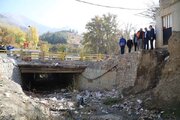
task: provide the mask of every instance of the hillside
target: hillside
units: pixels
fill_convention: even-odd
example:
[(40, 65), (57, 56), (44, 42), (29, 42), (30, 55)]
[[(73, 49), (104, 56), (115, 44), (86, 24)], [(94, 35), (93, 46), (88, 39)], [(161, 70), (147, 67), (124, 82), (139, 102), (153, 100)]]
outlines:
[(40, 38), (42, 41), (46, 41), (51, 44), (69, 44), (78, 45), (82, 44), (80, 43), (82, 39), (82, 36), (77, 34), (76, 32), (69, 30), (68, 31), (64, 31), (52, 32), (48, 32), (41, 35)]
[(33, 26), (37, 28), (39, 32), (39, 34), (42, 34), (48, 31), (53, 31), (51, 32), (57, 31), (62, 29), (60, 29), (52, 28), (41, 24), (34, 21), (24, 16), (12, 14), (0, 14), (0, 23), (8, 24), (11, 25), (19, 27), (23, 30), (27, 30), (28, 28), (28, 26)]

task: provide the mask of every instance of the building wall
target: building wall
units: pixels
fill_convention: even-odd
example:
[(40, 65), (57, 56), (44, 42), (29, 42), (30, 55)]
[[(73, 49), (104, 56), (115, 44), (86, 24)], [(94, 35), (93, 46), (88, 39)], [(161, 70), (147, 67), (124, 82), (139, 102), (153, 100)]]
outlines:
[(156, 42), (155, 40), (156, 44), (155, 42), (156, 48), (162, 47), (160, 46), (163, 46), (163, 41), (162, 30), (163, 32), (162, 27), (162, 20), (160, 14), (160, 13), (159, 11), (156, 15), (156, 24), (157, 22), (156, 27)]
[(176, 9), (172, 9), (174, 14), (173, 21), (174, 25), (173, 23), (173, 31), (180, 31), (180, 0), (179, 1), (176, 5), (175, 3), (174, 8)]
[(180, 0), (160, 0), (160, 7), (164, 9), (174, 4)]
[(180, 31), (180, 18), (179, 20), (180, 16), (180, 0), (160, 0), (160, 10), (158, 14), (157, 12), (156, 21), (157, 25), (156, 26), (156, 31), (157, 35), (156, 46), (157, 48), (162, 47), (164, 47), (163, 42), (163, 35), (162, 30), (163, 32), (162, 25), (162, 17), (169, 14), (172, 14), (172, 31)]

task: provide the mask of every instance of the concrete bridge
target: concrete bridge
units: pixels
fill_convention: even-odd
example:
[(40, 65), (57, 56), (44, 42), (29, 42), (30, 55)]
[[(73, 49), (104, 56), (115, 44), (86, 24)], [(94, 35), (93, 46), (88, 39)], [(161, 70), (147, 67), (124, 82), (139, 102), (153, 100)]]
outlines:
[(34, 62), (19, 63), (18, 66), (21, 76), (22, 82), (22, 87), (26, 90), (30, 90), (34, 88), (41, 89), (41, 87), (47, 89), (51, 89), (57, 86), (62, 87), (67, 87), (72, 85), (75, 81), (75, 76), (79, 75), (80, 74), (86, 69), (87, 65), (84, 64), (80, 61), (67, 61), (55, 62), (49, 61), (49, 63), (39, 62)]
[(116, 86), (120, 88), (124, 88), (133, 85), (135, 79), (138, 62), (140, 58), (141, 52), (134, 52), (136, 53), (122, 55), (117, 58), (116, 57), (98, 61), (95, 59), (92, 61), (86, 60), (88, 61), (80, 60), (63, 60), (65, 61), (59, 60), (43, 60), (33, 59), (30, 61), (24, 61), (17, 58), (14, 65), (12, 58), (5, 56), (1, 59), (0, 55), (0, 68), (0, 73), (5, 74), (10, 78), (19, 84), (25, 89), (30, 90), (36, 89), (36, 90), (40, 89), (44, 89), (67, 88), (71, 87), (79, 89), (87, 89), (91, 90), (100, 89), (110, 89)]
[[(60, 64), (56, 63), (58, 64), (18, 64), (20, 71), (22, 74), (25, 73), (82, 73), (84, 71), (87, 66), (86, 65), (82, 65), (74, 64), (75, 65), (69, 64)], [(69, 62), (71, 62), (70, 60)]]

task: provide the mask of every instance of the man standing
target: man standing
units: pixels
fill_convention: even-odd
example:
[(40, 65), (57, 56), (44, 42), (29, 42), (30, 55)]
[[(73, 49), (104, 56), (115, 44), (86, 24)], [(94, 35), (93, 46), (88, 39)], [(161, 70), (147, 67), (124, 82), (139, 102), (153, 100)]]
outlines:
[(135, 32), (134, 35), (133, 39), (134, 47), (135, 51), (136, 51), (137, 45), (137, 36)]
[(150, 35), (148, 30), (146, 29), (148, 28), (145, 28), (144, 39), (144, 48), (145, 50), (147, 45), (147, 51), (149, 48), (149, 37)]
[(126, 39), (122, 38), (124, 37), (122, 36), (119, 41), (119, 45), (121, 49), (121, 54), (124, 54), (125, 47), (126, 43)]
[(144, 32), (142, 28), (139, 28), (141, 29), (137, 32), (138, 44), (138, 49), (143, 49), (144, 41)]
[(129, 53), (131, 52), (131, 49), (133, 45), (132, 39), (128, 39), (127, 41), (127, 45)]
[(151, 49), (154, 49), (153, 44), (153, 42), (155, 38), (154, 27), (153, 29), (152, 25), (149, 26), (150, 32), (149, 34), (150, 40)]

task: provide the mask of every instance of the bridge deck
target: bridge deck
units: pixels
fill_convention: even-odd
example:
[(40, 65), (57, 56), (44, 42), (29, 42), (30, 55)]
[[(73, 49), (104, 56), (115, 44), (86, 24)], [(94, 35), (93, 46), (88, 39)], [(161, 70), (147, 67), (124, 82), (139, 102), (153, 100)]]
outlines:
[(82, 73), (85, 69), (88, 66), (84, 65), (60, 65), (44, 64), (20, 64), (18, 65), (21, 73)]

